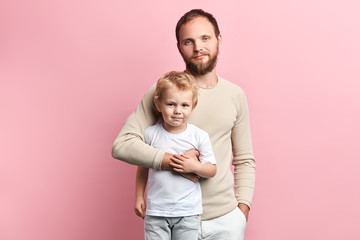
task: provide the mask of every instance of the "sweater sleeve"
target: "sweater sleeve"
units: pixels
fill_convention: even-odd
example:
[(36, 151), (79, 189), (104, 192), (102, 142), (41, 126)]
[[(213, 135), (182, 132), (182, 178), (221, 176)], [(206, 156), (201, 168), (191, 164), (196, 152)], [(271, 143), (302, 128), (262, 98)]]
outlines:
[(151, 125), (155, 124), (158, 118), (159, 117), (153, 104), (153, 99), (155, 88), (154, 84), (144, 96), (141, 102), (133, 113), (128, 117), (113, 144), (112, 149), (112, 156), (117, 159), (135, 165), (150, 168), (160, 169), (165, 152), (158, 149), (154, 148), (143, 142), (145, 129)]
[(246, 98), (245, 93), (241, 90), (236, 103), (238, 107), (238, 113), (232, 132), (233, 159), (234, 171), (235, 195), (237, 199), (238, 203), (243, 203), (250, 207), (251, 205), (254, 190), (255, 182), (255, 162), (252, 145), (249, 120), (248, 107)]

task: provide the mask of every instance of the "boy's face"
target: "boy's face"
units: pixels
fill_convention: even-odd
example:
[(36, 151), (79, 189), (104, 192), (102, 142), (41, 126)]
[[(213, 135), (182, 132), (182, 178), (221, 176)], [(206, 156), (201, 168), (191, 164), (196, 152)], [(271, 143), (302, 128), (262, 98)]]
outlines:
[(182, 25), (179, 31), (179, 39), (178, 48), (187, 66), (188, 71), (195, 76), (199, 75), (203, 75), (213, 70), (216, 64), (216, 60), (217, 58), (219, 45), (220, 45), (222, 40), (220, 35), (216, 37), (213, 25), (204, 17), (197, 17)]
[(192, 101), (192, 94), (191, 90), (187, 90), (181, 91), (175, 86), (164, 90), (160, 99), (156, 105), (157, 110), (162, 113), (163, 121), (163, 126), (168, 132), (173, 133), (178, 133), (183, 132), (186, 128), (186, 123), (191, 113), (193, 104)]

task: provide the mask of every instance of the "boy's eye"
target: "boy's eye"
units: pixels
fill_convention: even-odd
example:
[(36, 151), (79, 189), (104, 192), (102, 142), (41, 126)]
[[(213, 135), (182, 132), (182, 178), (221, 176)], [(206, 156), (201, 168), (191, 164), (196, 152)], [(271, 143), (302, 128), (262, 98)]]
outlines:
[(189, 105), (187, 104), (183, 104), (183, 107), (189, 107)]

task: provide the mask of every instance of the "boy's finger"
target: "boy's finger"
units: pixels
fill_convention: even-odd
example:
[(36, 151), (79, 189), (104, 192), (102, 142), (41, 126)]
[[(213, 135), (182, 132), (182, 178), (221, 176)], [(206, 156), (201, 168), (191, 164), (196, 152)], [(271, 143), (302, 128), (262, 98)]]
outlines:
[(174, 170), (177, 169), (181, 169), (184, 167), (182, 165), (174, 163), (170, 163), (170, 165)]
[(172, 169), (177, 172), (183, 172), (183, 169), (177, 168)]

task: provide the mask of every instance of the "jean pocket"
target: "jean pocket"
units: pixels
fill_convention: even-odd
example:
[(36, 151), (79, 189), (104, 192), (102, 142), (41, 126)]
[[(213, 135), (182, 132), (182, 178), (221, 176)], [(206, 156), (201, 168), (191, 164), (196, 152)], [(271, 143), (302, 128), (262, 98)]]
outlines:
[(238, 206), (237, 208), (238, 214), (242, 216), (240, 217), (244, 220), (245, 220), (246, 223), (246, 218), (244, 214)]

